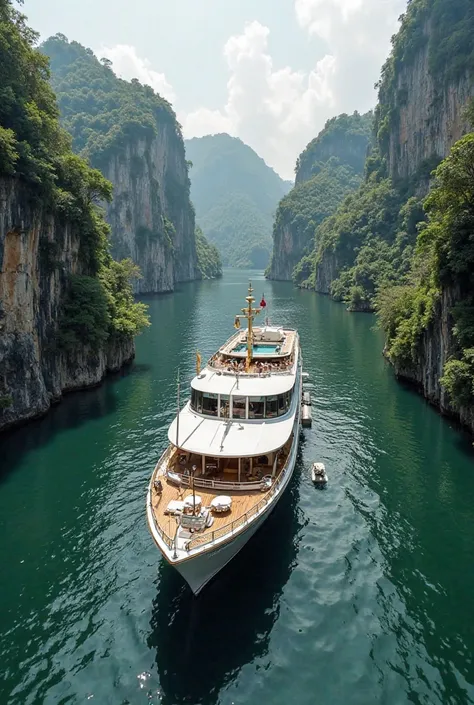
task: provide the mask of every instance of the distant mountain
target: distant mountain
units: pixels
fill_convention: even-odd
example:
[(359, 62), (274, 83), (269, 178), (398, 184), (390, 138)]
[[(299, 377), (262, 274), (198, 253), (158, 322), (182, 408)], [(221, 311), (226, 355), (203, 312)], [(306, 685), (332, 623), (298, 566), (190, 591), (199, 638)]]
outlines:
[(225, 134), (219, 134), (185, 141), (187, 159), (194, 165), (190, 168), (191, 188), (191, 199), (195, 206), (197, 222), (210, 242), (218, 246), (224, 266), (265, 268), (269, 261), (272, 248), (272, 227), (274, 215), (280, 200), (292, 188), (292, 183), (284, 180), (272, 169), (249, 147), (240, 140)]

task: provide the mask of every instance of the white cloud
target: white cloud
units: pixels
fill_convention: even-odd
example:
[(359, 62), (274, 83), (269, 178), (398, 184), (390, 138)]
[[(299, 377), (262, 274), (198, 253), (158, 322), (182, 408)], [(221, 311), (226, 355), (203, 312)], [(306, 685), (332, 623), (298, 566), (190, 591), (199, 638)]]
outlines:
[[(391, 35), (396, 31), (398, 15), (406, 9), (406, 0), (294, 0), (295, 15), (301, 28), (320, 50), (311, 71), (295, 71), (289, 66), (277, 69), (268, 50), (269, 28), (256, 21), (247, 24), (242, 33), (231, 36), (222, 50), (229, 74), (226, 103), (221, 109), (212, 109), (200, 104), (192, 112), (178, 113), (186, 137), (226, 132), (239, 137), (253, 148), (285, 178), (292, 178), (296, 158), (309, 141), (317, 135), (328, 118), (343, 112), (365, 111), (375, 106), (376, 96), (373, 86), (380, 76), (380, 69), (389, 52)], [(114, 71), (126, 79), (136, 77), (172, 102), (177, 98), (164, 74), (153, 70), (148, 59), (139, 57), (133, 46), (118, 45), (111, 48), (103, 48), (96, 54), (112, 59)]]
[(246, 26), (243, 33), (230, 38), (224, 48), (224, 55), (230, 73), (227, 102), (221, 111), (210, 111), (201, 107), (189, 114), (180, 117), (187, 137), (225, 131), (238, 136), (257, 151), (272, 166), (287, 178), (292, 178), (294, 164), (300, 151), (315, 134), (315, 130), (323, 125), (326, 119), (334, 114), (335, 102), (331, 84), (336, 67), (336, 58), (327, 53), (316, 65), (310, 73), (292, 71), (291, 67), (275, 70), (267, 48), (269, 29), (255, 20)]
[(112, 61), (114, 72), (120, 77), (124, 79), (129, 80), (136, 78), (143, 84), (151, 86), (153, 90), (172, 103), (176, 98), (175, 92), (167, 80), (165, 74), (153, 70), (148, 59), (139, 57), (134, 46), (120, 44), (113, 47), (102, 47), (94, 53), (100, 58), (105, 57)]
[(407, 0), (295, 0), (295, 10), (298, 22), (309, 34), (320, 38), (325, 41), (331, 52), (337, 59), (337, 69), (332, 86), (336, 96), (337, 105), (346, 111), (355, 108), (365, 110), (369, 100), (375, 101), (372, 87), (379, 77), (381, 68), (390, 51), (390, 38), (397, 29), (397, 19), (406, 8)]
[(180, 120), (184, 120), (186, 137), (201, 137), (210, 134), (216, 134), (225, 132), (236, 137), (236, 130), (230, 118), (218, 110), (211, 110), (203, 107), (196, 110), (186, 116), (180, 116)]

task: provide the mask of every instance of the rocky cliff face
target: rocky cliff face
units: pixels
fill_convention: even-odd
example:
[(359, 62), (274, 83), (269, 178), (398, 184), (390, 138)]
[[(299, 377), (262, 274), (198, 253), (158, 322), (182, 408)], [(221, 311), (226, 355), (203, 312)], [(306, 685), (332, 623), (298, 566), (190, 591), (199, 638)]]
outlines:
[(436, 307), (436, 311), (432, 322), (424, 333), (417, 350), (416, 360), (409, 366), (402, 366), (395, 364), (394, 368), (397, 376), (414, 384), (428, 401), (439, 408), (445, 414), (455, 416), (474, 433), (474, 409), (468, 408), (453, 409), (445, 392), (440, 384), (440, 379), (443, 374), (444, 365), (456, 349), (456, 345), (453, 333), (453, 326), (454, 322), (451, 314), (453, 307), (459, 300), (459, 292), (453, 289), (444, 289)]
[(316, 263), (315, 292), (325, 295), (329, 295), (331, 284), (338, 276), (340, 268), (336, 254), (331, 250), (327, 249), (322, 252), (319, 261)]
[(347, 193), (360, 184), (372, 128), (373, 118), (372, 114), (361, 115), (356, 112), (352, 115), (344, 114), (329, 120), (316, 138), (309, 143), (297, 160), (295, 186), (280, 202), (276, 215), (273, 232), (273, 251), (271, 263), (267, 275), (270, 279), (281, 280), (291, 280), (295, 274), (295, 267), (313, 251), (315, 230), (322, 221), (334, 212)]
[(182, 137), (176, 133), (173, 124), (164, 124), (154, 139), (130, 141), (123, 152), (117, 153), (101, 170), (114, 187), (114, 200), (107, 208), (107, 219), (112, 229), (112, 254), (115, 259), (130, 257), (140, 266), (142, 277), (133, 284), (135, 293), (163, 292), (173, 290), (176, 282), (189, 281), (197, 278), (197, 261), (194, 230), (195, 226), (194, 211), (190, 202), (188, 176)]
[[(430, 71), (429, 56), (429, 42), (427, 41), (408, 64), (404, 64), (398, 74), (396, 83), (397, 93), (397, 109), (398, 115), (389, 134), (387, 157), (389, 174), (393, 179), (406, 178), (414, 174), (423, 162), (430, 160), (434, 157), (441, 159), (447, 156), (453, 144), (469, 131), (470, 127), (464, 114), (470, 99), (474, 93), (473, 81), (467, 72), (461, 78), (445, 83), (434, 77)], [(430, 34), (430, 23), (425, 23), (423, 33), (428, 39)]]
[(91, 50), (60, 34), (46, 40), (39, 49), (50, 59), (51, 82), (57, 97), (62, 125), (71, 134), (73, 150), (83, 156), (114, 185), (113, 202), (106, 207), (106, 218), (111, 226), (112, 253), (115, 259), (130, 257), (141, 268), (142, 278), (134, 282), (134, 293), (153, 293), (173, 290), (176, 282), (189, 281), (200, 277), (197, 265), (194, 212), (190, 199), (190, 186), (183, 137), (172, 106), (149, 86), (142, 85), (136, 78), (129, 82), (121, 79), (114, 73), (111, 62), (100, 61)]
[(269, 278), (274, 280), (287, 281), (292, 280), (292, 272), (307, 244), (307, 237), (304, 231), (300, 230), (289, 222), (281, 224), (278, 228), (275, 228), (274, 240), (275, 240), (273, 256), (271, 263)]
[(67, 354), (56, 345), (61, 300), (68, 274), (82, 274), (79, 256), (79, 240), (72, 227), (56, 220), (39, 206), (32, 203), (27, 188), (13, 178), (2, 178), (0, 182), (0, 429), (43, 413), (67, 391), (99, 383), (108, 371), (117, 370), (134, 356), (134, 344), (132, 339), (121, 342), (109, 343), (97, 351), (84, 347)]

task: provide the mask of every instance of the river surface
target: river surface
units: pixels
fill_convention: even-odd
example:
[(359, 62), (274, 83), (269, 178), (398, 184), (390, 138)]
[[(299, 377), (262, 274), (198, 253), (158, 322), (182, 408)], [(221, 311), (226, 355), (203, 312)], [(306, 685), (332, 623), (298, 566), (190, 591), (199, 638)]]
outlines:
[[(285, 283), (265, 282), (261, 273), (252, 273), (258, 299), (264, 290), (271, 321), (298, 327), (313, 397), (314, 427), (303, 433), (294, 479), (269, 520), (238, 557), (195, 599), (180, 577), (162, 561), (145, 526), (145, 492), (153, 466), (166, 444), (167, 428), (175, 412), (177, 366), (186, 383), (193, 374), (196, 347), (206, 359), (233, 331), (233, 318), (244, 302), (249, 272), (226, 271), (223, 280), (182, 285), (177, 293), (147, 299), (153, 325), (137, 341), (137, 359), (131, 369), (93, 390), (70, 395), (45, 418), (0, 438), (0, 705), (59, 705), (91, 702), (100, 705), (215, 705), (355, 705), (388, 704), (464, 705), (474, 701), (474, 461), (469, 440), (410, 390), (398, 384), (381, 356), (382, 339), (371, 316), (347, 313), (343, 306)], [(316, 459), (326, 463), (330, 484), (321, 492), (310, 483), (309, 466)]]

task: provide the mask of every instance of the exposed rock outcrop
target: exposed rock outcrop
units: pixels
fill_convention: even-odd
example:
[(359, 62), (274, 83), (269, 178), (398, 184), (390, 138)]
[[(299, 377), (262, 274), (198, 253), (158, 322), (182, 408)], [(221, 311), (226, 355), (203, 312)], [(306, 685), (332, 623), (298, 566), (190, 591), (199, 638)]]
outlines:
[(320, 260), (317, 262), (316, 266), (315, 291), (321, 294), (328, 295), (332, 292), (330, 290), (331, 284), (337, 277), (340, 269), (337, 256), (331, 249), (327, 249), (322, 252)]
[(96, 351), (84, 346), (67, 353), (57, 345), (58, 326), (61, 310), (61, 301), (69, 274), (82, 274), (78, 235), (70, 225), (60, 222), (40, 206), (31, 201), (29, 190), (17, 179), (3, 177), (0, 181), (0, 429), (42, 414), (65, 392), (99, 383), (108, 371), (117, 370), (134, 357), (134, 339), (111, 340)]
[(372, 114), (361, 115), (357, 112), (352, 115), (344, 114), (328, 121), (318, 136), (309, 143), (297, 160), (295, 186), (281, 201), (277, 210), (273, 233), (273, 254), (267, 275), (269, 279), (282, 280), (290, 280), (294, 278), (300, 285), (305, 277), (295, 273), (295, 268), (302, 259), (313, 251), (315, 230), (322, 221), (333, 213), (346, 195), (361, 183), (364, 164), (372, 128)]
[(474, 93), (472, 77), (467, 72), (460, 78), (445, 82), (434, 76), (430, 69), (429, 50), (430, 23), (426, 22), (423, 28), (423, 33), (427, 40), (410, 61), (402, 65), (396, 78), (397, 102), (397, 117), (393, 122), (388, 139), (387, 164), (390, 178), (406, 178), (416, 173), (422, 163), (437, 157), (441, 159), (447, 156), (453, 144), (469, 131), (470, 127), (465, 116), (465, 111), (470, 99)]
[(198, 279), (195, 237), (195, 216), (189, 197), (188, 175), (182, 138), (171, 123), (163, 125), (158, 134), (150, 140), (129, 141), (123, 152), (115, 154), (101, 169), (105, 176), (114, 185), (114, 199), (107, 207), (106, 216), (112, 228), (112, 254), (116, 260), (130, 256), (139, 266), (143, 277), (134, 283), (134, 293), (146, 293), (172, 291), (176, 283)]
[(111, 182), (114, 188), (113, 201), (106, 206), (106, 218), (111, 226), (112, 255), (117, 259), (129, 257), (140, 267), (142, 277), (133, 283), (135, 293), (153, 293), (173, 290), (176, 283), (200, 278), (197, 262), (194, 209), (190, 200), (190, 185), (182, 132), (171, 105), (148, 86), (140, 84), (137, 79), (127, 82), (114, 74), (110, 60), (100, 61), (91, 50), (61, 35), (56, 35), (43, 42), (41, 49), (50, 59), (52, 85), (57, 95), (62, 125), (71, 134), (74, 151), (83, 156)]
[(455, 417), (474, 434), (474, 409), (465, 407), (453, 408), (446, 393), (440, 383), (445, 364), (456, 349), (456, 343), (453, 333), (453, 327), (454, 323), (452, 315), (453, 308), (459, 300), (460, 292), (452, 289), (444, 289), (436, 305), (436, 310), (431, 323), (423, 334), (417, 349), (416, 360), (410, 365), (404, 365), (394, 364), (395, 373), (401, 379), (406, 380), (415, 385), (428, 401), (439, 408), (442, 413)]

